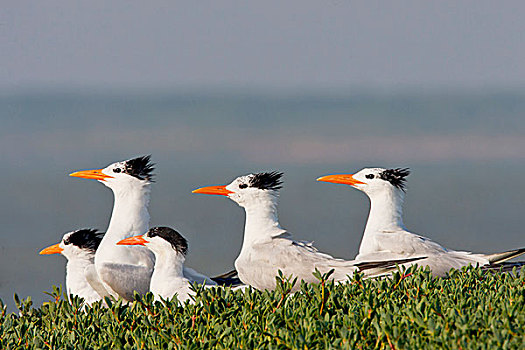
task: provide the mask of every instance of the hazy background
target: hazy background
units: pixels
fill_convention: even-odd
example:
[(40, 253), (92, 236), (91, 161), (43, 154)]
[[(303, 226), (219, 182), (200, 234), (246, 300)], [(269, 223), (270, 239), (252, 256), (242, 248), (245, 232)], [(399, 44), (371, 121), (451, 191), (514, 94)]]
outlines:
[(153, 225), (169, 225), (178, 229), (191, 243), (187, 264), (209, 275), (230, 270), (241, 246), (244, 212), (226, 198), (191, 195), (192, 188), (229, 182), (236, 176), (256, 171), (279, 170), (286, 172), (280, 207), (281, 224), (299, 238), (315, 240), (320, 249), (347, 259), (356, 254), (368, 209), (366, 196), (348, 187), (314, 182), (321, 175), (338, 172), (354, 172), (366, 166), (407, 166), (412, 169), (404, 215), (407, 226), (452, 248), (491, 252), (525, 245), (521, 219), (525, 204), (525, 88), (524, 3), (517, 1), (442, 1), (438, 2), (400, 1), (394, 4), (377, 1), (311, 1), (267, 2), (217, 1), (183, 2), (95, 1), (83, 4), (55, 1), (4, 2), (0, 11), (0, 196), (0, 296), (13, 310), (12, 293), (41, 302), (52, 285), (63, 283), (65, 259), (59, 256), (38, 256), (39, 249), (58, 242), (64, 232), (81, 227), (106, 228), (112, 211), (112, 192), (95, 181), (67, 177), (73, 170), (97, 168), (138, 155), (151, 154), (157, 166), (150, 210)]

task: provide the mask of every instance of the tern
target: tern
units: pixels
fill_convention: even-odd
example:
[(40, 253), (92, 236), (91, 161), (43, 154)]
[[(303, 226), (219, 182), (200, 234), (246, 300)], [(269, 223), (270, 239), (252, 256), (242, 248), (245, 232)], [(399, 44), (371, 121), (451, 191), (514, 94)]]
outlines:
[[(276, 277), (280, 269), (286, 277), (293, 276), (306, 282), (319, 283), (318, 279), (313, 274), (316, 269), (323, 274), (335, 269), (330, 278), (338, 282), (347, 280), (348, 276), (359, 270), (372, 272), (380, 274), (395, 268), (396, 263), (401, 264), (408, 261), (405, 259), (393, 261), (369, 262), (358, 264), (354, 261), (348, 261), (336, 258), (320, 252), (309, 242), (294, 240), (289, 232), (280, 226), (277, 212), (278, 192), (282, 185), (282, 172), (266, 172), (240, 176), (228, 185), (203, 187), (192, 191), (195, 193), (226, 196), (245, 209), (246, 217), (243, 242), (240, 254), (235, 261), (235, 267), (242, 282), (260, 290), (273, 290), (276, 286)], [(293, 290), (297, 290), (300, 286), (296, 285)]]
[(103, 234), (93, 229), (81, 229), (64, 234), (61, 242), (41, 250), (39, 254), (43, 255), (48, 254), (61, 254), (66, 257), (67, 261), (66, 268), (66, 288), (68, 296), (75, 295), (83, 298), (87, 305), (99, 300), (108, 295), (97, 275), (94, 266), (94, 261), (95, 253), (102, 239)]
[(156, 300), (165, 299), (171, 299), (175, 294), (181, 303), (190, 299), (194, 294), (190, 287), (191, 283), (183, 274), (184, 263), (188, 248), (186, 239), (173, 229), (168, 227), (154, 227), (144, 234), (127, 238), (118, 242), (117, 245), (137, 245), (144, 246), (153, 252), (156, 258), (154, 270), (151, 279), (150, 290), (154, 295)]
[(396, 259), (427, 256), (416, 263), (430, 268), (435, 276), (444, 276), (451, 269), (456, 269), (469, 265), (477, 265), (489, 268), (497, 268), (502, 267), (502, 263), (525, 253), (525, 248), (492, 254), (476, 254), (469, 252), (448, 249), (426, 237), (408, 231), (403, 224), (403, 214), (402, 209), (406, 187), (406, 178), (410, 173), (408, 168), (385, 169), (381, 168), (365, 168), (354, 174), (343, 174), (323, 176), (316, 180), (321, 181), (349, 185), (363, 192), (370, 198), (371, 207), (358, 254), (355, 259), (359, 261), (368, 260)]
[[(151, 251), (141, 246), (130, 246), (116, 245), (119, 241), (148, 231), (150, 216), (148, 210), (154, 168), (149, 155), (123, 161), (116, 162), (102, 169), (87, 170), (74, 172), (70, 176), (97, 180), (112, 190), (114, 195), (114, 203), (112, 215), (107, 231), (100, 244), (95, 255), (95, 267), (100, 279), (110, 294), (115, 297), (120, 296), (127, 300), (133, 300), (133, 291), (143, 294), (148, 292), (155, 261), (155, 256)], [(184, 268), (184, 276), (193, 282), (215, 285), (216, 284), (212, 279), (189, 268)]]

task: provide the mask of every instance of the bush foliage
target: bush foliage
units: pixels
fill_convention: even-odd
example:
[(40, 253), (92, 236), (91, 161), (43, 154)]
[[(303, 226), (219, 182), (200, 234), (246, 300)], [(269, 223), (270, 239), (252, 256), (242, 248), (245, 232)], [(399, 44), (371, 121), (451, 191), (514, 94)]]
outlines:
[(348, 349), (413, 349), (452, 348), (456, 349), (499, 348), (523, 348), (525, 340), (525, 270), (511, 274), (484, 273), (477, 267), (452, 272), (447, 278), (433, 278), (428, 270), (411, 268), (397, 273), (390, 279), (365, 280), (359, 275), (354, 276), (349, 283), (337, 285), (326, 281), (326, 276), (319, 276), (321, 284), (302, 284), (300, 292), (289, 294), (293, 281), (278, 278), (278, 289), (272, 292), (262, 292), (251, 289), (233, 291), (228, 288), (197, 289), (196, 304), (181, 305), (176, 301), (155, 302), (152, 295), (136, 296), (134, 302), (126, 304), (121, 300), (106, 299), (107, 308), (98, 303), (84, 309), (80, 298), (72, 298), (70, 303), (56, 286), (51, 294), (55, 300), (44, 304), (39, 308), (33, 308), (30, 298), (21, 301), (15, 296), (20, 315), (7, 314), (5, 306), (0, 302), (3, 311), (0, 316), (0, 349), (42, 348), (47, 349), (197, 349), (208, 348), (231, 349), (239, 348), (248, 349), (264, 348), (279, 349), (339, 348)]

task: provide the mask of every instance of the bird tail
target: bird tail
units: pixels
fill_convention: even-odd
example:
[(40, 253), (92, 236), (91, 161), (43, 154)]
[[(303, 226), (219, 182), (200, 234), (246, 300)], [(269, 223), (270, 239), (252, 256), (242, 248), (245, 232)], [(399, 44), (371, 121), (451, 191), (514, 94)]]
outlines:
[(505, 262), (501, 263), (482, 266), (481, 269), (485, 272), (491, 272), (495, 273), (506, 272), (513, 272), (513, 271), (515, 267), (519, 273), (520, 268), (521, 270), (525, 265), (525, 261), (521, 261), (517, 262)]
[(359, 262), (354, 264), (354, 266), (358, 267), (359, 271), (364, 271), (369, 269), (380, 268), (394, 268), (398, 265), (400, 265), (411, 262), (427, 258), (424, 256), (421, 257), (417, 257), (401, 259), (384, 260), (374, 261), (365, 261)]
[(243, 284), (241, 280), (239, 279), (237, 271), (235, 269), (229, 272), (210, 278), (214, 281), (219, 285), (232, 287), (239, 286)]
[(500, 264), (509, 260), (517, 257), (523, 254), (525, 254), (525, 248), (520, 248), (518, 249), (512, 250), (499, 253), (489, 254), (484, 255), (485, 258), (489, 260), (490, 265), (496, 264)]
[(359, 272), (363, 272), (366, 277), (379, 277), (391, 274), (393, 271), (397, 270), (398, 266), (406, 264), (411, 264), (419, 260), (426, 259), (425, 255), (420, 257), (417, 257), (401, 259), (397, 259), (377, 261), (365, 261), (354, 264), (358, 269)]

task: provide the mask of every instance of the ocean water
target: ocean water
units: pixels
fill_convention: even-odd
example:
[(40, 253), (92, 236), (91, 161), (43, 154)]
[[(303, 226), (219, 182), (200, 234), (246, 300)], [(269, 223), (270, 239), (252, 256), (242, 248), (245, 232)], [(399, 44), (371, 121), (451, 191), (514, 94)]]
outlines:
[(186, 93), (164, 91), (154, 93), (48, 92), (0, 95), (0, 141), (1, 183), (0, 298), (14, 311), (13, 293), (32, 298), (37, 306), (48, 297), (42, 292), (64, 282), (65, 259), (60, 256), (38, 256), (38, 250), (59, 241), (64, 232), (83, 227), (106, 228), (110, 218), (113, 198), (110, 190), (95, 181), (68, 177), (69, 172), (81, 169), (101, 168), (113, 162), (150, 153), (156, 167), (150, 210), (152, 225), (167, 225), (175, 228), (190, 241), (187, 265), (211, 276), (231, 269), (242, 242), (244, 213), (242, 209), (226, 198), (192, 195), (191, 191), (199, 186), (230, 183), (236, 176), (258, 171), (279, 170), (285, 173), (279, 208), (281, 224), (299, 239), (313, 240), (319, 249), (339, 257), (352, 258), (357, 252), (369, 205), (365, 195), (349, 187), (316, 182), (318, 176), (333, 173), (351, 173), (368, 166), (411, 167), (405, 206), (405, 225), (413, 231), (428, 236), (450, 248), (481, 252), (491, 252), (525, 246), (522, 218), (525, 207), (525, 94), (520, 91), (378, 94), (366, 93), (293, 95), (224, 92)]

